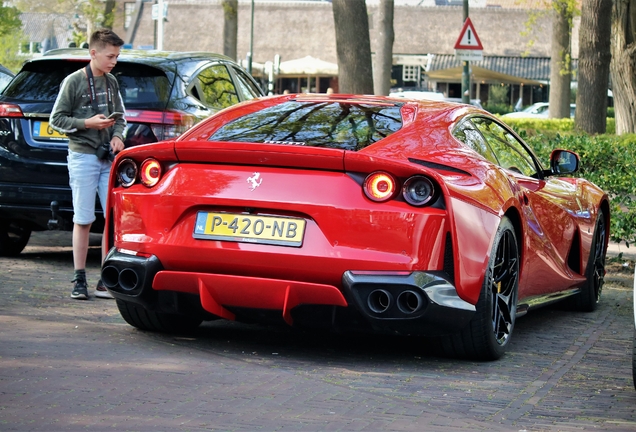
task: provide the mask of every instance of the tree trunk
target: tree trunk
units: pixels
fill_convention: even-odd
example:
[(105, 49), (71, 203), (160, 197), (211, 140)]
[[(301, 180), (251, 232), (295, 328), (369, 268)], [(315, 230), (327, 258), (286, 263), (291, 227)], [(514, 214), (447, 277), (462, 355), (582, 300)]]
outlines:
[(102, 27), (107, 28), (112, 30), (113, 26), (115, 10), (116, 6), (116, 0), (106, 0), (104, 8), (104, 17), (102, 23)]
[(570, 118), (570, 106), (571, 61), (571, 27), (572, 13), (568, 6), (568, 0), (553, 0), (554, 18), (552, 40), (550, 69), (549, 118)]
[(363, 94), (373, 94), (373, 80), (368, 17), (365, 0), (333, 0), (332, 4), (336, 36), (337, 58), (339, 74), (338, 83), (340, 93)]
[(237, 61), (237, 44), (238, 22), (238, 0), (223, 0), (222, 5), (224, 13), (223, 30), (223, 54)]
[(610, 49), (612, 0), (583, 0), (580, 25), (578, 73), (578, 87), (576, 99), (576, 110), (575, 127), (590, 134), (606, 133), (607, 101), (607, 92), (609, 81), (609, 72), (611, 56)]
[(377, 18), (375, 22), (377, 26), (376, 41), (376, 52), (373, 66), (374, 90), (375, 94), (380, 95), (389, 95), (391, 84), (392, 56), (392, 50), (394, 39), (393, 19), (394, 15), (394, 0), (380, 0), (377, 12)]
[(636, 0), (614, 0), (612, 19), (612, 40), (611, 49), (612, 55), (611, 72), (615, 111), (616, 131), (618, 135), (629, 133), (636, 133)]

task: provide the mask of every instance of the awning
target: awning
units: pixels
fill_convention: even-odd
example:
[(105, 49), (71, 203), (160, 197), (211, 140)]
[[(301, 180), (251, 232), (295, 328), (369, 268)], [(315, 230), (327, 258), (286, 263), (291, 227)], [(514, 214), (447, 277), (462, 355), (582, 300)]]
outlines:
[[(505, 74), (473, 65), (474, 66), (470, 66), (471, 74), (471, 79), (473, 82), (477, 82), (489, 84), (501, 84), (499, 83), (510, 84), (539, 85), (543, 84), (541, 82)], [(456, 67), (437, 70), (427, 72), (426, 74), (431, 81), (454, 82), (461, 82), (462, 78), (463, 66)]]
[(281, 62), (278, 77), (290, 77), (323, 76), (338, 76), (338, 68), (337, 64), (332, 63), (315, 58), (311, 56), (308, 56), (298, 59)]

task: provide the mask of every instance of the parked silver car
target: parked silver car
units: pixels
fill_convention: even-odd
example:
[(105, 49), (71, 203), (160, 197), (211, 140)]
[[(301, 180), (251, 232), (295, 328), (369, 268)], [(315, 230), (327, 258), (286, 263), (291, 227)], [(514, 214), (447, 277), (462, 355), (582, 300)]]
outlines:
[[(549, 102), (540, 102), (529, 106), (521, 111), (504, 114), (501, 118), (504, 120), (514, 118), (549, 118)], [(570, 104), (570, 117), (574, 119), (576, 105), (574, 104)]]

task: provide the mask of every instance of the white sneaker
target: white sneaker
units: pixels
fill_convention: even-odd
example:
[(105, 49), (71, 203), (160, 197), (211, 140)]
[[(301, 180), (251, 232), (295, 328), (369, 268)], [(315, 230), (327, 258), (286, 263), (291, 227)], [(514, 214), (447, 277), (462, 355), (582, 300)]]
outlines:
[(103, 284), (101, 279), (100, 279), (97, 284), (95, 291), (95, 294), (94, 294), (96, 298), (109, 299), (114, 299), (114, 298), (106, 288)]

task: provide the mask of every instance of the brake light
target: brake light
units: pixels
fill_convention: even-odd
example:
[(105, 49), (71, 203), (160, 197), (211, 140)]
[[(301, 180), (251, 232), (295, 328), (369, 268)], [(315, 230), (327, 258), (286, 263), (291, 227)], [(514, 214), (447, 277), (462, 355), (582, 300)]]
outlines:
[(141, 183), (148, 187), (152, 187), (156, 185), (159, 181), (161, 177), (162, 172), (161, 165), (156, 159), (150, 158), (142, 162), (140, 169), (140, 177)]
[(23, 117), (23, 114), (21, 109), (18, 105), (10, 104), (6, 104), (2, 103), (4, 104), (0, 104), (0, 116), (3, 117)]
[(397, 189), (397, 183), (393, 176), (384, 172), (376, 172), (368, 175), (363, 184), (363, 189), (366, 196), (373, 201), (378, 202), (382, 202), (387, 201), (393, 197)]
[(196, 118), (190, 114), (178, 111), (160, 111), (138, 110), (126, 110), (126, 117), (127, 121), (131, 122), (148, 124), (158, 141), (174, 139), (181, 135), (196, 123)]

